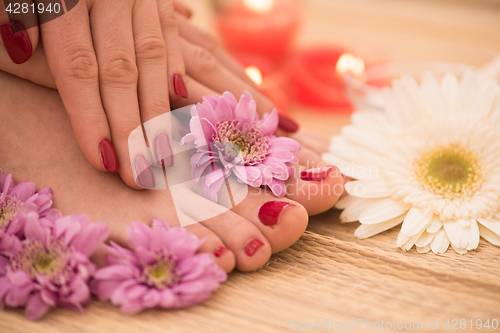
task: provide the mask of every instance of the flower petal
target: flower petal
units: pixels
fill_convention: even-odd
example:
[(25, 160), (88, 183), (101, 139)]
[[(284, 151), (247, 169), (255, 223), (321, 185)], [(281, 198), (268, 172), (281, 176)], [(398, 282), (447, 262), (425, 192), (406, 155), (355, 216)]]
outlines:
[(271, 141), (273, 146), (279, 146), (280, 148), (285, 149), (292, 152), (299, 152), (301, 149), (301, 145), (295, 140), (291, 138), (285, 137), (275, 137), (271, 139)]
[(266, 136), (270, 136), (273, 135), (277, 128), (279, 119), (278, 118), (278, 113), (276, 109), (273, 109), (271, 113), (270, 114), (266, 114), (263, 116), (261, 121), (259, 122), (262, 134), (262, 135)]
[(354, 233), (355, 236), (361, 239), (367, 238), (382, 232), (388, 230), (401, 223), (404, 219), (404, 214), (387, 221), (375, 224), (363, 224), (358, 227)]
[(227, 100), (226, 100), (224, 96), (222, 96), (217, 99), (217, 104), (215, 108), (215, 112), (219, 117), (219, 119), (230, 120), (236, 119), (235, 116), (234, 111), (231, 107)]
[(380, 179), (366, 179), (368, 180), (351, 181), (346, 183), (345, 186), (346, 191), (351, 195), (362, 198), (382, 198), (390, 196), (390, 192), (387, 186), (385, 181)]
[(25, 310), (26, 317), (30, 320), (34, 321), (42, 318), (47, 314), (51, 307), (50, 305), (44, 302), (39, 292), (38, 292), (31, 295), (28, 299)]
[(492, 244), (498, 246), (500, 246), (500, 235), (492, 231), (481, 224), (480, 225), (479, 223), (478, 228), (479, 226), (480, 236)]
[(416, 242), (415, 243), (416, 247), (418, 248), (420, 247), (421, 248), (425, 247), (429, 245), (436, 235), (436, 233), (429, 233), (428, 230), (430, 228), (427, 228), (427, 231), (423, 232)]
[(443, 226), (446, 233), (449, 238), (451, 243), (456, 247), (460, 249), (465, 249), (468, 243), (469, 236), (468, 235), (468, 229), (463, 228), (456, 220), (449, 220), (444, 222), (443, 221)]
[(367, 199), (359, 198), (352, 196), (348, 195), (340, 200), (337, 204), (336, 207), (340, 209), (344, 206), (346, 207), (340, 215), (340, 221), (343, 223), (358, 221), (362, 213), (370, 207), (377, 203), (381, 201), (380, 199)]
[(92, 222), (85, 226), (80, 232), (73, 240), (70, 244), (78, 251), (89, 257), (95, 252), (99, 245), (103, 243), (107, 239), (109, 235), (109, 230), (107, 226), (103, 223), (99, 222)]
[(436, 235), (430, 244), (433, 253), (438, 254), (444, 253), (447, 249), (450, 243), (449, 239), (443, 227), (436, 233)]
[(405, 213), (409, 210), (409, 206), (404, 205), (393, 199), (389, 198), (380, 201), (368, 208), (363, 212), (359, 218), (359, 221), (363, 224), (374, 224), (386, 221), (394, 218), (400, 215)]
[(23, 181), (14, 187), (11, 192), (10, 195), (14, 196), (19, 199), (19, 200), (24, 202), (34, 195), (36, 191), (36, 187), (34, 183), (26, 181)]
[(5, 195), (8, 195), (12, 189), (16, 185), (13, 179), (12, 174), (8, 174), (5, 178), (3, 185), (2, 193)]
[(422, 231), (428, 226), (430, 222), (434, 215), (428, 214), (424, 214), (424, 212), (414, 207), (409, 210), (409, 211), (404, 220), (401, 230), (402, 233), (408, 236), (413, 236)]
[(431, 219), (431, 224), (428, 226), (427, 231), (430, 234), (434, 234), (441, 228), (443, 224), (442, 222), (438, 216), (434, 216), (432, 220)]
[(468, 243), (466, 249), (468, 250), (472, 250), (477, 248), (479, 244), (480, 234), (477, 221), (475, 220), (471, 220), (471, 223), (469, 227), (468, 239)]
[(427, 71), (423, 74), (421, 87), (422, 91), (422, 95), (425, 106), (425, 108), (429, 114), (433, 115), (437, 115), (444, 114), (446, 110), (446, 105), (439, 86), (438, 82), (436, 78), (430, 71)]
[(131, 247), (135, 249), (140, 246), (146, 249), (150, 249), (152, 236), (151, 235), (151, 228), (140, 222), (134, 221), (131, 226), (127, 227), (126, 230), (129, 237), (129, 243)]
[(42, 227), (39, 223), (37, 218), (31, 215), (27, 217), (27, 219), (25, 227), (25, 234), (26, 238), (31, 238), (39, 240), (43, 242), (45, 242), (47, 235), (48, 237), (49, 230)]
[(477, 221), (482, 225), (487, 228), (494, 233), (500, 236), (500, 221), (492, 221), (481, 218), (478, 218)]

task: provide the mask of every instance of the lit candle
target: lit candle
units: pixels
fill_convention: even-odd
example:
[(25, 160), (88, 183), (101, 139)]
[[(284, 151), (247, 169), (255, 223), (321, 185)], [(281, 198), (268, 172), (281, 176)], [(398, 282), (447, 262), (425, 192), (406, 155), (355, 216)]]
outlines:
[(302, 104), (328, 110), (345, 111), (349, 112), (353, 110), (353, 105), (345, 93), (344, 89), (345, 85), (342, 75), (346, 71), (357, 71), (360, 75), (364, 70), (364, 64), (361, 59), (350, 54), (346, 49), (337, 47), (315, 47), (297, 53), (292, 60), (291, 69), (291, 81), (297, 101)]
[(245, 66), (245, 71), (248, 77), (255, 83), (259, 90), (271, 100), (279, 112), (284, 114), (288, 113), (290, 102), (290, 96), (288, 82), (286, 74), (271, 62), (263, 57), (246, 55), (237, 59)]
[(289, 52), (300, 21), (300, 9), (296, 1), (292, 0), (237, 0), (221, 10), (216, 17), (216, 25), (226, 47), (234, 54), (246, 54), (251, 53), (261, 55), (273, 60), (278, 61), (284, 58)]

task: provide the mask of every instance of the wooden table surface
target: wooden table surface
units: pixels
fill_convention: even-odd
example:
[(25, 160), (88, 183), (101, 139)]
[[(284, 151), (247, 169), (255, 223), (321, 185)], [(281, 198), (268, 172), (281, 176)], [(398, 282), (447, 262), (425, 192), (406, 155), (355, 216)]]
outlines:
[[(264, 332), (289, 330), (301, 322), (317, 322), (350, 330), (357, 327), (352, 324), (359, 320), (357, 331), (373, 331), (382, 321), (391, 323), (393, 330), (399, 324), (405, 332), (428, 332), (430, 322), (444, 332), (454, 327), (461, 332), (475, 332), (477, 318), (492, 325), (493, 319), (500, 320), (500, 249), (482, 240), (478, 249), (462, 256), (450, 250), (443, 255), (419, 254), (414, 250), (404, 252), (394, 247), (398, 228), (364, 240), (354, 238), (353, 233), (358, 223), (342, 224), (338, 222), (338, 211), (332, 210), (319, 216), (312, 217), (307, 231), (292, 247), (273, 256), (266, 266), (252, 273), (234, 272), (208, 302), (185, 310), (171, 311), (150, 310), (135, 316), (125, 316), (108, 303), (92, 302), (83, 316), (63, 309), (53, 310), (43, 321), (35, 323), (27, 321), (20, 310), (0, 311), (0, 332), (194, 332)], [(383, 54), (393, 61), (451, 61), (480, 66), (500, 53), (500, 1), (494, 0), (420, 0), (304, 0), (307, 20), (299, 39), (300, 46), (322, 43), (342, 44), (368, 52)], [(348, 116), (296, 107), (291, 112), (303, 125), (327, 137), (338, 132), (349, 121)], [(195, 23), (211, 29), (211, 5), (207, 0), (186, 0), (195, 10)], [(496, 331), (491, 327), (482, 331)], [(444, 326), (449, 319), (449, 328)], [(372, 329), (365, 324), (371, 322)]]

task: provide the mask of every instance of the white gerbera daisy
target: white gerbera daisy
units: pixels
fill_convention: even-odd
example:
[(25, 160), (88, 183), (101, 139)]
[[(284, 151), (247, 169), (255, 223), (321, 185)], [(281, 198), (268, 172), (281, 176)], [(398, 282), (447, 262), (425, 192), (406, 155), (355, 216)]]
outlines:
[(420, 87), (412, 77), (406, 76), (393, 82), (393, 89), (385, 91), (386, 107), (384, 113), (369, 111), (356, 112), (352, 117), (352, 124), (343, 128), (341, 135), (331, 138), (330, 152), (322, 156), (326, 161), (337, 165), (346, 176), (356, 179), (345, 186), (349, 195), (338, 202), (337, 207), (344, 210), (341, 215), (341, 222), (359, 221), (361, 225), (354, 233), (359, 238), (369, 237), (403, 223), (397, 241), (397, 246), (407, 251), (415, 245), (419, 252), (444, 253), (451, 244), (457, 253), (463, 254), (478, 247), (480, 236), (493, 244), (500, 245), (500, 88), (492, 81), (480, 85), (475, 73), (466, 73), (460, 83), (453, 74), (446, 75), (440, 82), (430, 73), (424, 73)]

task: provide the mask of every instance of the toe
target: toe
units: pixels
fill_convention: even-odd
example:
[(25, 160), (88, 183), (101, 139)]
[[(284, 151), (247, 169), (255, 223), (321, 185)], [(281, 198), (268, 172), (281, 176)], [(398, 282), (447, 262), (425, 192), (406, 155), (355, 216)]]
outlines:
[(306, 209), (298, 203), (286, 198), (278, 198), (268, 191), (253, 188), (249, 188), (249, 194), (244, 201), (231, 210), (254, 224), (265, 236), (271, 245), (273, 253), (278, 252), (287, 248), (292, 245), (295, 241), (301, 237), (307, 226), (308, 220), (308, 215)]
[[(249, 271), (257, 269), (266, 263), (269, 259), (272, 253), (272, 248), (266, 237), (262, 233), (255, 225), (243, 217), (229, 210), (228, 211), (198, 223), (219, 237), (225, 247), (227, 247), (234, 253), (236, 264), (236, 268), (242, 271)], [(192, 205), (195, 207), (201, 206), (206, 208), (210, 205), (218, 205), (200, 196), (192, 197)], [(197, 213), (192, 210), (191, 212), (184, 212), (188, 215)]]
[(301, 204), (307, 211), (309, 215), (315, 215), (323, 212), (333, 207), (343, 192), (343, 177), (339, 170), (336, 166), (320, 166), (312, 168), (308, 168), (302, 165), (295, 165), (295, 174), (286, 181), (286, 197)]
[(200, 248), (198, 252), (204, 252), (213, 254), (216, 262), (223, 270), (227, 273), (231, 272), (235, 267), (235, 256), (233, 252), (226, 246), (218, 236), (208, 229), (202, 225), (198, 223), (184, 227), (186, 230), (196, 235), (200, 239), (207, 239)]

